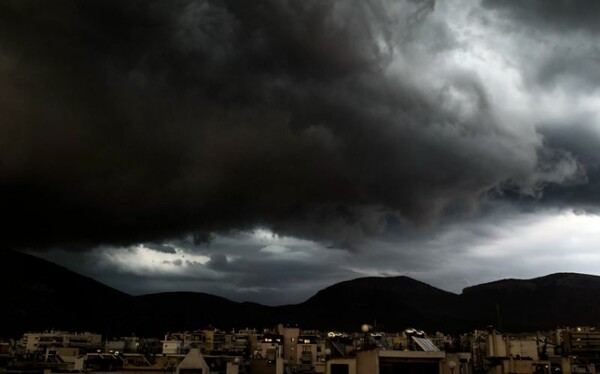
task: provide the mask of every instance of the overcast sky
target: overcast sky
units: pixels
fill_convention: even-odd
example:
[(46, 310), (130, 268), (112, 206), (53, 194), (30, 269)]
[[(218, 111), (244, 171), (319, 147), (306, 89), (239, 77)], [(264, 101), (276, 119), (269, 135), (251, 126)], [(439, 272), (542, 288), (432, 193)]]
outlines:
[(299, 302), (334, 282), (369, 275), (407, 275), (455, 293), (469, 285), (509, 277), (528, 278), (560, 271), (600, 274), (599, 230), (600, 181), (600, 3), (585, 1), (448, 1), (322, 0), (36, 1), (0, 1), (0, 204), (7, 221), (3, 228), (4, 247), (28, 251), (132, 294), (178, 290), (193, 290), (270, 304)]

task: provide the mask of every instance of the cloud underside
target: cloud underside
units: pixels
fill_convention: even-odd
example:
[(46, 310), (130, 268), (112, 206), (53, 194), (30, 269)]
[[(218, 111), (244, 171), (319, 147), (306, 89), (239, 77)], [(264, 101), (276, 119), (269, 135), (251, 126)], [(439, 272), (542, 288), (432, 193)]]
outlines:
[[(0, 160), (0, 204), (9, 221), (3, 227), (5, 244), (12, 247), (90, 246), (164, 240), (197, 231), (200, 242), (211, 238), (205, 233), (268, 227), (278, 233), (350, 246), (365, 236), (375, 236), (408, 222), (418, 225), (459, 213), (473, 214), (484, 201), (504, 198), (519, 204), (523, 197), (540, 198), (547, 189), (542, 202), (592, 205), (597, 173), (597, 118), (589, 115), (597, 96), (580, 74), (597, 74), (597, 61), (577, 61), (582, 68), (571, 69), (569, 55), (549, 66), (553, 49), (543, 47), (533, 65), (527, 65), (529, 52), (516, 46), (535, 42), (525, 30), (499, 35), (501, 28), (521, 23), (531, 11), (495, 8), (490, 0), (469, 14), (429, 1), (259, 1), (175, 1), (92, 1), (30, 2), (8, 1), (0, 3)], [(597, 53), (580, 30), (588, 27), (594, 35), (596, 24), (579, 24), (566, 20), (561, 25), (573, 33), (555, 37), (558, 52), (573, 38), (583, 38), (575, 54)], [(567, 139), (561, 136), (573, 122), (580, 131)], [(563, 93), (568, 89), (575, 99), (588, 98), (573, 107)], [(479, 38), (463, 32), (470, 24)], [(173, 254), (174, 249), (165, 245), (157, 251)], [(562, 106), (570, 110), (558, 113), (550, 109)], [(586, 148), (580, 148), (579, 138), (587, 138)], [(552, 38), (552, 31), (544, 31), (544, 38)]]
[(168, 242), (174, 252), (167, 252), (148, 243), (125, 247), (98, 247), (88, 251), (68, 252), (58, 249), (35, 253), (123, 291), (133, 294), (173, 291), (200, 291), (226, 297), (238, 301), (251, 301), (274, 305), (303, 302), (320, 290), (337, 282), (367, 276), (389, 276), (406, 275), (451, 292), (460, 293), (463, 288), (477, 284), (507, 278), (527, 279), (552, 273), (565, 271), (596, 274), (600, 257), (597, 251), (600, 240), (597, 234), (600, 217), (556, 210), (524, 214), (507, 210), (505, 219), (499, 221), (497, 217), (482, 219), (468, 226), (458, 223), (447, 226), (433, 235), (409, 238), (405, 235), (368, 240), (368, 250), (350, 252), (339, 249), (332, 249), (315, 242), (276, 235), (266, 230), (215, 236), (211, 244), (194, 245), (192, 236)]

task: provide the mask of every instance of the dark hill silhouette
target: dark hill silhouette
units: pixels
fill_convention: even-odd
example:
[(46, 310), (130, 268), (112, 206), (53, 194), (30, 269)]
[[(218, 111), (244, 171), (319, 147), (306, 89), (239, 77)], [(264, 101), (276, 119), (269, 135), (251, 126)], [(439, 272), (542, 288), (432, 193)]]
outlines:
[(134, 306), (137, 317), (131, 324), (139, 334), (157, 336), (169, 331), (194, 330), (206, 325), (211, 325), (221, 328), (230, 328), (271, 326), (275, 322), (271, 320), (273, 308), (253, 303), (239, 303), (220, 297), (204, 293), (186, 292), (166, 292), (135, 297)]
[(305, 328), (333, 329), (358, 331), (363, 323), (376, 324), (380, 330), (395, 331), (411, 326), (430, 331), (457, 332), (494, 325), (506, 331), (529, 331), (554, 328), (558, 325), (597, 324), (600, 313), (600, 277), (573, 273), (559, 273), (529, 280), (508, 279), (466, 288), (460, 296), (407, 277), (363, 278), (342, 282), (323, 289), (301, 304), (272, 307), (249, 302), (240, 303), (209, 294), (190, 292), (174, 292), (135, 296), (131, 296), (44, 260), (26, 254), (3, 250), (0, 254), (0, 278), (3, 301), (0, 305), (0, 336), (17, 336), (29, 330), (42, 330), (52, 328), (75, 330), (89, 330), (112, 336), (135, 333), (146, 336), (160, 336), (169, 331), (193, 330), (210, 324), (219, 328), (270, 327), (279, 322), (299, 325)]
[(594, 325), (598, 323), (598, 312), (600, 312), (600, 277), (589, 275), (573, 273), (558, 273), (528, 280), (507, 279), (483, 284), (467, 288), (463, 292), (461, 296), (464, 304), (470, 306), (465, 314), (472, 320), (494, 325), (504, 329), (519, 330), (538, 330), (551, 328), (560, 325)]
[(122, 314), (122, 308), (133, 303), (133, 297), (117, 290), (104, 285), (92, 279), (75, 273), (63, 267), (33, 256), (18, 252), (3, 250), (0, 254), (0, 283), (2, 299), (0, 306), (0, 335), (11, 335), (20, 334), (27, 330), (40, 330), (54, 328), (77, 330), (93, 330), (105, 333), (117, 332), (123, 328), (128, 318), (115, 318)]
[(334, 320), (336, 328), (347, 329), (356, 329), (364, 323), (376, 325), (382, 329), (400, 330), (410, 326), (418, 326), (423, 329), (436, 329), (442, 327), (440, 321), (444, 321), (444, 326), (450, 326), (460, 328), (466, 327), (460, 315), (455, 312), (459, 297), (455, 294), (435, 288), (425, 283), (403, 276), (386, 278), (374, 277), (363, 278), (342, 282), (323, 289), (305, 302), (290, 307), (291, 317), (301, 323), (325, 329), (331, 326)]

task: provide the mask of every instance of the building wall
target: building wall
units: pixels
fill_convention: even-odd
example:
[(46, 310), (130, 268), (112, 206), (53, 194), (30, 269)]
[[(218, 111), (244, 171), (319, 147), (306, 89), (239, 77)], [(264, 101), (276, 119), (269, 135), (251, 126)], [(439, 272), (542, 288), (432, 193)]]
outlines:
[(162, 354), (165, 355), (174, 354), (178, 354), (182, 353), (183, 347), (183, 342), (182, 342), (178, 340), (165, 340), (163, 341), (162, 350)]
[(295, 363), (300, 364), (305, 363), (307, 361), (314, 365), (317, 360), (317, 344), (297, 344), (296, 350), (296, 354)]
[(101, 344), (102, 338), (101, 334), (94, 334), (89, 332), (79, 333), (73, 333), (61, 331), (49, 331), (51, 332), (35, 333), (25, 333), (21, 340), (21, 344), (25, 346), (26, 353), (31, 353), (40, 349), (44, 349), (50, 347), (76, 347), (97, 346)]
[(256, 350), (262, 358), (267, 359), (274, 360), (282, 355), (282, 350), (280, 345), (276, 343), (270, 342), (259, 342)]
[(510, 339), (509, 344), (509, 352), (512, 357), (517, 356), (525, 358), (526, 357), (535, 360), (539, 359), (537, 342), (533, 340), (517, 339)]
[(279, 334), (283, 336), (283, 358), (297, 364), (297, 348), (298, 338), (300, 334), (300, 329), (296, 327), (284, 327), (281, 325), (279, 325), (278, 330), (279, 330)]
[(124, 352), (125, 350), (126, 342), (123, 340), (114, 340), (112, 341), (108, 341), (105, 345), (105, 347), (109, 350)]
[(179, 364), (176, 369), (176, 374), (208, 374), (210, 370), (203, 356), (198, 348), (192, 348), (185, 357)]
[(379, 374), (379, 356), (377, 350), (366, 350), (364, 351), (357, 352), (356, 359), (356, 374)]
[[(441, 374), (473, 374), (472, 356), (470, 353), (464, 352), (458, 353), (447, 353), (445, 359), (441, 363)], [(450, 363), (452, 361), (456, 364), (453, 371)]]
[(214, 349), (214, 342), (215, 330), (213, 329), (205, 329), (204, 331), (203, 329), (204, 339), (204, 345), (203, 343), (204, 352), (212, 352)]
[(335, 365), (347, 365), (348, 369), (348, 374), (357, 374), (357, 370), (356, 359), (352, 358), (334, 358), (336, 359), (331, 359), (327, 361), (326, 369), (325, 373), (328, 374), (337, 374), (334, 372), (332, 372), (332, 366), (333, 364), (335, 369)]
[(491, 357), (504, 357), (508, 356), (507, 351), (507, 343), (503, 336), (495, 331), (493, 331), (487, 334), (486, 341), (486, 345), (487, 349), (486, 356)]

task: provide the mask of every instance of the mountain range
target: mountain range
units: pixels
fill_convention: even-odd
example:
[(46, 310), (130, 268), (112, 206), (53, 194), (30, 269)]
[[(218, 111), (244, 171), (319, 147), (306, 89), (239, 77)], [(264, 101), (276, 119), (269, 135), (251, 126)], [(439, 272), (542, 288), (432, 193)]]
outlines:
[(559, 273), (528, 280), (507, 279), (465, 288), (461, 294), (454, 294), (407, 277), (368, 277), (338, 283), (322, 290), (303, 303), (273, 307), (247, 302), (239, 303), (220, 297), (203, 293), (187, 292), (173, 292), (134, 296), (119, 291), (45, 260), (19, 252), (5, 250), (0, 253), (0, 281), (3, 301), (0, 305), (0, 337), (16, 337), (27, 331), (38, 331), (52, 328), (79, 331), (93, 331), (110, 336), (128, 335), (134, 333), (141, 336), (161, 336), (170, 331), (193, 330), (209, 325), (225, 329), (247, 327), (271, 327), (278, 323), (294, 324), (309, 329), (358, 331), (363, 323), (368, 323), (383, 331), (399, 331), (411, 326), (427, 331), (463, 332), (492, 325), (503, 331), (531, 331), (552, 329), (558, 326), (597, 325), (600, 317), (600, 277), (573, 273)]

